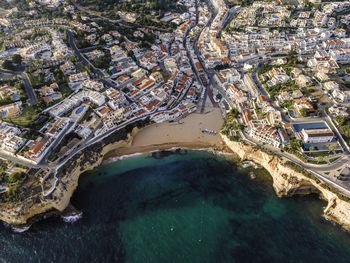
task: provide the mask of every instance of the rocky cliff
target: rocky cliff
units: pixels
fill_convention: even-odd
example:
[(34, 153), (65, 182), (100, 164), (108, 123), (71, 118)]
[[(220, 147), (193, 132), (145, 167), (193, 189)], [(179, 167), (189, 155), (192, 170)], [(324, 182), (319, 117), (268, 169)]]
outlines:
[(292, 196), (298, 194), (303, 194), (318, 193), (320, 197), (329, 203), (324, 210), (324, 216), (329, 220), (336, 222), (346, 229), (350, 231), (350, 202), (344, 198), (340, 198), (338, 194), (330, 190), (326, 185), (316, 178), (306, 173), (298, 171), (287, 165), (285, 160), (280, 157), (270, 154), (255, 147), (250, 145), (247, 145), (241, 142), (230, 141), (226, 136), (222, 135), (222, 138), (225, 143), (232, 151), (238, 155), (241, 160), (250, 160), (260, 165), (264, 168), (271, 174), (273, 181), (273, 187), (277, 195), (281, 197), (286, 196)]
[(139, 128), (134, 128), (131, 133), (129, 133), (125, 139), (103, 145), (100, 151), (84, 151), (77, 156), (74, 160), (68, 162), (56, 175), (58, 179), (55, 189), (47, 198), (28, 198), (25, 200), (21, 201), (21, 204), (15, 203), (0, 203), (0, 220), (14, 226), (21, 226), (25, 228), (42, 217), (44, 217), (49, 213), (55, 214), (63, 212), (70, 203), (70, 199), (78, 185), (80, 175), (95, 168), (101, 164), (104, 159), (105, 154), (114, 149), (121, 147), (130, 147), (133, 137), (139, 132)]

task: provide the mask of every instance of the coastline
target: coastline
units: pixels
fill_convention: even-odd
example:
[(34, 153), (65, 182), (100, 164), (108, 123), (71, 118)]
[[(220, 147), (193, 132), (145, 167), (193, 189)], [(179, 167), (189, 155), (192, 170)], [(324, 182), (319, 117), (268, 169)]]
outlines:
[(223, 150), (226, 148), (219, 134), (213, 135), (209, 135), (202, 132), (205, 128), (219, 132), (223, 122), (220, 110), (217, 108), (214, 108), (203, 114), (194, 113), (183, 119), (181, 123), (173, 122), (169, 122), (158, 124), (152, 124), (140, 130), (133, 132), (133, 138), (127, 146), (118, 147), (114, 147), (108, 151), (104, 151), (104, 161), (120, 157), (127, 155), (148, 153), (156, 151), (168, 150), (172, 148), (199, 149), (218, 149)]
[(323, 215), (326, 219), (339, 225), (345, 230), (350, 231), (350, 199), (342, 195), (319, 180), (313, 175), (297, 166), (291, 167), (286, 160), (281, 157), (267, 153), (267, 152), (251, 145), (248, 145), (242, 142), (231, 141), (228, 137), (221, 135), (222, 138), (226, 145), (236, 154), (237, 154), (241, 161), (249, 160), (261, 166), (267, 170), (273, 179), (273, 187), (277, 196), (282, 197), (290, 197), (296, 195), (318, 194), (320, 198), (326, 201), (327, 205), (323, 211)]
[(169, 151), (178, 149), (197, 150), (224, 150), (218, 145), (214, 145), (203, 143), (197, 142), (199, 143), (189, 143), (180, 142), (176, 143), (158, 144), (146, 146), (132, 147), (123, 147), (112, 150), (105, 155), (102, 162), (112, 162), (124, 158), (133, 156), (146, 154), (161, 151)]
[(69, 162), (64, 167), (57, 176), (59, 179), (55, 189), (48, 199), (44, 198), (38, 203), (31, 204), (25, 207), (22, 207), (21, 212), (17, 212), (15, 204), (2, 204), (0, 211), (0, 220), (11, 226), (25, 229), (33, 223), (45, 217), (49, 214), (62, 214), (70, 204), (70, 200), (76, 189), (81, 175), (96, 168), (104, 162), (112, 158), (118, 158), (129, 155), (146, 153), (171, 149), (171, 148), (221, 150), (227, 149), (224, 145), (219, 134), (214, 136), (202, 133), (202, 128), (206, 128), (219, 131), (223, 121), (219, 108), (213, 108), (204, 114), (194, 113), (185, 118), (182, 123), (165, 123), (148, 125), (144, 128), (139, 128), (135, 127), (127, 134), (125, 138), (96, 146), (97, 151), (85, 151)]
[[(330, 189), (324, 184), (315, 178), (287, 165), (285, 160), (278, 156), (272, 155), (256, 147), (240, 142), (231, 141), (225, 136), (219, 133), (214, 136), (203, 134), (200, 127), (204, 125), (210, 125), (210, 118), (205, 122), (193, 122), (193, 118), (188, 118), (184, 123), (180, 124), (169, 123), (153, 124), (141, 129), (135, 127), (127, 134), (126, 138), (113, 142), (100, 145), (100, 151), (87, 151), (71, 162), (61, 173), (57, 186), (49, 200), (44, 200), (40, 203), (27, 208), (20, 214), (14, 214), (14, 207), (6, 213), (0, 211), (0, 219), (8, 224), (25, 229), (32, 223), (44, 218), (49, 214), (62, 214), (70, 204), (70, 200), (78, 185), (79, 179), (84, 173), (92, 170), (105, 162), (111, 162), (136, 155), (168, 150), (185, 149), (204, 150), (237, 156), (242, 161), (249, 160), (261, 166), (267, 170), (273, 179), (273, 187), (277, 196), (282, 197), (297, 195), (304, 195), (316, 193), (328, 203), (324, 211), (325, 218), (340, 225), (350, 232), (350, 201), (340, 198), (338, 194)], [(215, 129), (220, 129), (221, 123), (217, 123)], [(185, 129), (189, 133), (183, 132)]]

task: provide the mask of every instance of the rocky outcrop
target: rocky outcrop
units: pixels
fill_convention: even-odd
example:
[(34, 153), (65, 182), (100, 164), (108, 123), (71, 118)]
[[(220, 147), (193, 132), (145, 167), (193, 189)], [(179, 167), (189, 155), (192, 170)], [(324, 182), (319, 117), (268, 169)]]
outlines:
[(298, 171), (287, 165), (285, 160), (279, 156), (273, 155), (251, 145), (247, 145), (243, 143), (229, 140), (226, 136), (222, 135), (222, 138), (225, 143), (232, 151), (238, 155), (241, 160), (250, 160), (260, 165), (270, 173), (273, 180), (273, 187), (277, 195), (281, 197), (286, 196), (291, 196), (299, 194), (304, 194), (318, 193), (320, 197), (329, 203), (324, 210), (324, 216), (329, 220), (336, 222), (346, 229), (350, 231), (350, 202), (344, 198), (340, 198), (338, 193), (330, 190), (326, 185), (316, 178), (309, 174)]
[(44, 217), (48, 216), (49, 213), (55, 214), (59, 214), (65, 210), (70, 203), (70, 199), (77, 187), (80, 175), (86, 172), (93, 170), (103, 162), (105, 154), (114, 149), (121, 147), (127, 147), (131, 145), (133, 137), (139, 132), (139, 128), (134, 128), (127, 136), (124, 140), (119, 140), (115, 142), (104, 145), (102, 147), (99, 151), (92, 151), (86, 150), (84, 151), (68, 162), (57, 172), (58, 181), (54, 190), (48, 197), (35, 200), (25, 200), (20, 203), (4, 203), (0, 204), (0, 220), (10, 225), (25, 228)]

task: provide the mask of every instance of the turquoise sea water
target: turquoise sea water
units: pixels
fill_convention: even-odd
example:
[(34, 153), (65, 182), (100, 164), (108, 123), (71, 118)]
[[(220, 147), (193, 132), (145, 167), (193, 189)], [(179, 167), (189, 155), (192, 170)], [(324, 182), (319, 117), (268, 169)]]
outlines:
[(260, 174), (253, 181), (248, 174), (248, 170), (239, 168), (230, 160), (205, 152), (191, 151), (155, 158), (150, 155), (134, 157), (101, 166), (96, 170), (81, 177), (79, 188), (74, 195), (72, 202), (76, 207), (84, 212), (84, 218), (72, 225), (63, 223), (58, 217), (37, 223), (26, 233), (16, 234), (4, 227), (0, 227), (0, 262), (112, 262), (149, 263), (178, 262), (204, 263), (249, 262), (350, 262), (350, 235), (322, 218), (322, 209), (326, 205), (315, 196), (278, 199), (275, 195), (271, 186), (271, 179), (266, 173), (255, 171)]

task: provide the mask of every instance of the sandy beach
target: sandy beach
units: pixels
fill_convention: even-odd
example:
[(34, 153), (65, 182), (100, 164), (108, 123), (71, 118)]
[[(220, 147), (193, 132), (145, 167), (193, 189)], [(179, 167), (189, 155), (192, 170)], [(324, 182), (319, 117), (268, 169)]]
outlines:
[(202, 132), (202, 129), (207, 129), (219, 132), (222, 126), (223, 120), (220, 109), (210, 107), (204, 114), (194, 113), (181, 120), (180, 122), (167, 122), (159, 124), (153, 124), (141, 130), (136, 134), (134, 136), (130, 146), (115, 148), (105, 155), (105, 160), (115, 157), (137, 153), (142, 153), (173, 148), (177, 147), (182, 148), (189, 148), (193, 149), (206, 148), (217, 148), (222, 147), (222, 141), (219, 134), (214, 135), (210, 135)]
[(65, 177), (61, 178), (61, 184), (58, 185), (54, 194), (57, 198), (55, 202), (51, 202), (50, 206), (62, 212), (69, 204), (70, 199), (78, 184), (79, 176), (86, 171), (91, 170), (100, 165), (102, 161), (107, 161), (117, 157), (139, 153), (146, 153), (154, 151), (175, 148), (202, 149), (209, 148), (223, 150), (225, 146), (219, 133), (215, 135), (211, 135), (201, 132), (204, 128), (219, 132), (223, 123), (223, 119), (219, 108), (214, 108), (209, 106), (204, 114), (194, 113), (181, 120), (178, 124), (177, 122), (172, 123), (168, 122), (159, 124), (154, 124), (142, 129), (134, 129), (126, 141), (119, 141), (105, 146), (98, 161), (92, 165), (84, 164), (82, 167), (78, 166), (74, 169)]
[[(104, 161), (112, 160), (114, 158), (139, 153), (144, 153), (175, 148), (202, 149), (212, 149), (222, 151), (226, 148), (219, 134), (223, 121), (220, 109), (208, 106), (204, 114), (194, 113), (181, 120), (180, 122), (169, 122), (158, 124), (154, 124), (142, 129), (135, 128), (126, 140), (119, 141), (106, 145), (100, 153), (97, 153), (97, 158), (92, 162), (81, 163), (81, 160), (77, 160), (77, 165), (73, 167), (70, 171), (61, 175), (55, 190), (52, 194), (52, 198), (46, 199), (38, 203), (29, 203), (21, 209), (21, 213), (15, 215), (10, 212), (17, 208), (7, 207), (8, 212), (0, 213), (0, 220), (7, 222), (14, 225), (23, 225), (27, 223), (29, 219), (39, 214), (45, 213), (54, 209), (62, 212), (69, 205), (71, 197), (78, 185), (80, 175), (95, 168)], [(211, 135), (202, 132), (202, 129), (210, 129), (219, 133)]]

